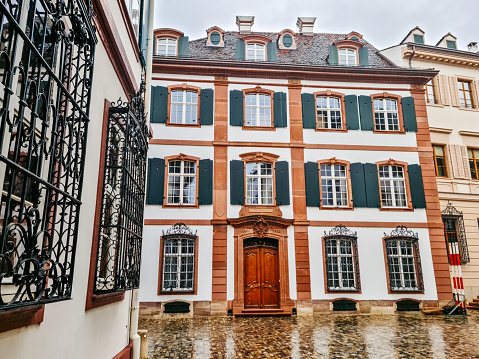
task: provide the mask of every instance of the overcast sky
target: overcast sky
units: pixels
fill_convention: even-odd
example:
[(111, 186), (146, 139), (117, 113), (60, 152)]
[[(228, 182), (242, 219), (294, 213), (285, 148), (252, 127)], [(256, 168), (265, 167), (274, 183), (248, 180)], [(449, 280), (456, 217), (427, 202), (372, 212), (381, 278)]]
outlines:
[(278, 32), (286, 28), (297, 31), (296, 20), (298, 16), (307, 16), (316, 17), (314, 33), (348, 33), (353, 30), (360, 33), (377, 48), (382, 49), (399, 43), (413, 27), (418, 26), (425, 32), (426, 44), (435, 45), (441, 37), (449, 32), (458, 38), (458, 49), (465, 50), (471, 41), (479, 42), (479, 0), (403, 0), (397, 1), (377, 0), (257, 0), (155, 0), (155, 28), (174, 28), (183, 32), (192, 40), (206, 36), (206, 29), (212, 26), (218, 26), (226, 31), (237, 31), (235, 20), (236, 15), (255, 15), (254, 31)]

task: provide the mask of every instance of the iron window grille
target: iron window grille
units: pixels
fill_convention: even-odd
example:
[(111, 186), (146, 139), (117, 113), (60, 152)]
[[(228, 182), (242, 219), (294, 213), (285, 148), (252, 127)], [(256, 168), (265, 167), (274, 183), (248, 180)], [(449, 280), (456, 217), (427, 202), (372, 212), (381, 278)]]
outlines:
[(182, 223), (177, 223), (164, 233), (163, 231), (162, 258), (162, 270), (161, 291), (166, 292), (193, 292), (195, 288), (196, 244), (197, 238), (196, 233), (193, 233), (189, 227)]
[(84, 0), (57, 1), (49, 0), (37, 0), (23, 1), (9, 0), (0, 2), (0, 21), (2, 35), (0, 41), (0, 180), (2, 184), (0, 219), (0, 311), (65, 300), (71, 296), (82, 189), (95, 49), (97, 39), (91, 22), (92, 8), (90, 1)]
[(463, 264), (469, 263), (470, 261), (464, 223), (463, 215), (462, 211), (458, 211), (449, 201), (446, 207), (441, 213), (442, 215), (442, 220), (444, 225), (446, 246), (448, 257), (449, 262), (451, 265), (451, 251), (450, 246), (456, 243), (459, 247), (460, 263)]
[(360, 280), (359, 265), (357, 245), (357, 232), (353, 232), (343, 225), (338, 225), (330, 230), (328, 234), (325, 231), (324, 239), (326, 263), (327, 287), (329, 291), (361, 291)]
[(139, 288), (144, 201), (147, 153), (148, 147), (148, 128), (145, 122), (143, 95), (145, 87), (143, 81), (138, 94), (129, 102), (121, 102), (113, 103), (109, 110), (108, 128), (105, 158), (104, 176), (96, 268), (94, 293), (99, 294)]
[(422, 270), (418, 242), (418, 234), (408, 229), (404, 226), (399, 226), (388, 235), (384, 232), (384, 238), (386, 250), (390, 290), (395, 292), (408, 291), (423, 291), (424, 289)]

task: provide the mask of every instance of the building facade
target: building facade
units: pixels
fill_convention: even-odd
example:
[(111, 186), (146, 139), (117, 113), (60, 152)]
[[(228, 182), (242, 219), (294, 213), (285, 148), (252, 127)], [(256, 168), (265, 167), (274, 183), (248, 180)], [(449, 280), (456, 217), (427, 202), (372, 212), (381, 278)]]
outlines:
[(2, 33), (0, 48), (1, 146), (0, 173), (2, 183), (0, 243), (0, 358), (139, 358), (139, 338), (136, 332), (138, 312), (135, 290), (138, 286), (148, 139), (148, 128), (144, 111), (149, 1), (34, 1), (1, 1), (0, 14)]
[(180, 30), (158, 29), (154, 31), (155, 43), (152, 76), (151, 124), (153, 135), (150, 141), (148, 178), (143, 241), (142, 284), (140, 311), (146, 314), (188, 313), (192, 315), (219, 315), (304, 314), (355, 311), (363, 313), (387, 312), (442, 304), (452, 298), (426, 111), (423, 87), (438, 71), (401, 69), (383, 56), (357, 32), (346, 34), (313, 33), (315, 18), (298, 18), (298, 33), (288, 29), (278, 32), (259, 33), (251, 31), (255, 17), (237, 16), (238, 31), (226, 31), (217, 27), (208, 28), (206, 38), (190, 41)]
[(457, 40), (450, 32), (444, 36), (434, 45), (426, 44), (424, 31), (416, 26), (399, 45), (380, 51), (386, 56), (400, 66), (411, 66), (415, 68), (433, 68), (439, 71), (439, 75), (427, 83), (425, 96), (427, 112), (429, 120), (437, 183), (444, 225), (445, 241), (458, 244), (465, 296), (471, 303), (479, 294), (479, 231), (478, 227), (479, 215), (479, 178), (477, 170), (477, 157), (479, 153), (479, 58), (477, 43), (471, 41), (466, 52), (457, 47)]

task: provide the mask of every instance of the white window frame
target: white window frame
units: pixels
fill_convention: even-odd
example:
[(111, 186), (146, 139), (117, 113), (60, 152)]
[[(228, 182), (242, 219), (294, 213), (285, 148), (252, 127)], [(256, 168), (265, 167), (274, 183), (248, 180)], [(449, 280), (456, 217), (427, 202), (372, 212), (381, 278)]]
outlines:
[[(162, 38), (158, 38), (157, 40), (156, 55), (163, 56), (177, 56), (177, 39), (167, 38), (168, 37), (164, 37)], [(165, 54), (160, 54), (160, 50), (159, 52), (160, 47), (164, 47), (165, 49)], [(161, 39), (162, 40), (166, 40), (165, 44), (160, 44)]]
[(338, 55), (339, 65), (342, 66), (357, 66), (357, 51), (353, 49), (347, 48), (341, 48), (339, 49), (338, 50)]
[[(379, 171), (380, 184), (381, 202), (383, 207), (388, 208), (408, 208), (408, 199), (406, 185), (406, 170), (403, 166), (395, 165), (379, 165), (378, 171)], [(383, 189), (389, 188), (391, 196), (391, 205), (386, 204), (387, 199), (383, 198)], [(382, 177), (381, 167), (387, 167), (389, 177)], [(400, 189), (402, 189), (404, 194), (404, 205), (400, 204), (398, 206), (398, 201), (401, 201), (400, 197)], [(401, 169), (402, 177), (394, 177), (394, 169)], [(400, 173), (397, 170), (396, 173)]]
[[(266, 47), (264, 44), (256, 43), (246, 43), (246, 60), (257, 61), (266, 61)], [(252, 57), (249, 56), (249, 51), (253, 51)]]
[[(327, 259), (329, 258), (337, 263), (337, 270), (339, 285), (339, 287), (329, 287), (328, 283), (327, 284), (328, 291), (335, 291), (339, 290), (346, 291), (356, 291), (357, 289), (356, 267), (355, 250), (353, 242), (350, 238), (344, 237), (338, 237), (336, 238), (325, 238), (325, 244), (326, 266), (326, 281), (328, 282), (328, 276)], [(354, 287), (343, 287), (343, 275), (349, 272), (343, 272), (342, 267), (341, 258), (351, 258)], [(328, 254), (328, 241), (336, 241), (336, 254)], [(341, 241), (346, 241), (349, 245), (351, 252), (350, 254), (341, 253)], [(348, 280), (348, 278), (344, 278)]]
[[(333, 207), (331, 208), (338, 207), (342, 208), (345, 207), (349, 207), (348, 181), (347, 170), (347, 166), (343, 164), (322, 163), (320, 164), (321, 178), (321, 202), (323, 207)], [(332, 189), (333, 201), (334, 205), (326, 204), (324, 203), (325, 199), (325, 191), (323, 190), (323, 186), (327, 186), (327, 184), (323, 184), (323, 181), (327, 181), (332, 180)], [(338, 194), (343, 193), (337, 191), (336, 186), (336, 181), (344, 181), (344, 185), (346, 190), (346, 196), (345, 203), (339, 205), (337, 204), (338, 200)], [(336, 176), (335, 169), (336, 166), (344, 167), (344, 177), (340, 176)], [(327, 166), (331, 166), (331, 176), (323, 175), (323, 166)]]
[[(172, 236), (172, 238), (163, 238), (162, 259), (162, 274), (161, 291), (166, 292), (192, 292), (195, 290), (196, 264), (196, 240), (197, 239), (179, 235), (180, 236)], [(176, 287), (165, 287), (165, 278), (166, 274), (171, 274), (176, 273)], [(176, 271), (165, 272), (167, 258), (176, 258)], [(181, 288), (181, 278), (182, 274), (186, 275), (185, 279), (187, 282), (189, 273), (191, 276), (191, 287), (185, 287)], [(182, 258), (193, 258), (192, 263), (186, 263), (186, 270), (182, 272)], [(167, 247), (169, 241), (172, 241), (171, 249), (175, 246), (177, 247), (176, 254), (172, 249), (171, 253), (166, 253)], [(181, 244), (183, 240), (187, 240), (186, 253), (182, 252), (183, 248)], [(188, 271), (187, 266), (192, 265), (192, 271)], [(192, 253), (189, 253), (188, 249), (193, 248)], [(168, 264), (173, 267), (171, 263)]]
[[(274, 185), (274, 167), (273, 163), (265, 162), (246, 162), (246, 205), (274, 205), (275, 190)], [(270, 165), (271, 175), (261, 175), (261, 164)], [(271, 197), (263, 196), (262, 185), (268, 186), (269, 184), (271, 187)], [(257, 170), (257, 174), (251, 175), (248, 174), (248, 166), (256, 165)], [(253, 188), (253, 180), (256, 179), (256, 192)], [(257, 198), (258, 203), (253, 203), (253, 199)], [(257, 192), (257, 197), (252, 196)]]
[[(386, 241), (386, 248), (387, 262), (389, 274), (389, 277), (391, 276), (391, 267), (389, 261), (390, 258), (396, 258), (398, 259), (397, 263), (399, 268), (399, 278), (401, 283), (401, 287), (394, 287), (391, 282), (391, 278), (389, 278), (391, 292), (392, 291), (415, 291), (419, 290), (418, 281), (418, 272), (415, 253), (415, 249), (412, 240), (407, 239), (398, 237), (399, 238), (388, 238)], [(408, 287), (405, 286), (405, 274), (403, 258), (412, 259), (414, 270), (414, 277), (415, 287), (410, 286)], [(406, 242), (412, 254), (402, 254), (400, 241)], [(397, 254), (389, 253), (388, 247), (388, 243), (394, 243), (394, 246), (397, 250)]]
[[(170, 102), (170, 116), (169, 123), (176, 124), (194, 124), (194, 125), (198, 124), (198, 101), (199, 95), (197, 91), (189, 90), (172, 90), (170, 97), (171, 101)], [(182, 112), (181, 122), (173, 122), (173, 106), (181, 106), (181, 114)], [(174, 98), (173, 93), (182, 92), (182, 102), (174, 102), (173, 99)], [(196, 102), (187, 102), (187, 93), (191, 93), (196, 95)], [(186, 115), (188, 109), (190, 109), (189, 113), (193, 113), (194, 115), (193, 119), (188, 119)]]
[[(343, 123), (341, 103), (341, 98), (336, 96), (316, 96), (316, 129), (332, 129), (334, 130), (339, 129), (343, 129)], [(332, 127), (331, 112), (339, 112), (339, 127), (333, 128)], [(319, 127), (320, 122), (319, 119), (319, 111), (326, 112), (325, 127)], [(326, 97), (327, 107), (325, 108), (318, 108), (318, 100), (322, 99)], [(339, 102), (339, 108), (331, 107), (331, 103), (330, 99), (337, 99)]]
[[(166, 199), (167, 205), (195, 206), (197, 199), (197, 192), (198, 182), (197, 173), (198, 175), (197, 166), (197, 162), (190, 160), (185, 160), (173, 159), (168, 161), (167, 170), (167, 192)], [(183, 203), (183, 199), (185, 195), (185, 191), (184, 186), (186, 177), (190, 178), (194, 178), (194, 187), (194, 191), (193, 195), (194, 201), (193, 203)], [(175, 177), (179, 177), (179, 185), (180, 183), (179, 192), (179, 203), (170, 201), (177, 196), (170, 196), (170, 184), (176, 184), (175, 180), (174, 182), (169, 180)], [(180, 173), (170, 173), (170, 165), (174, 162), (180, 162)], [(187, 162), (194, 164), (194, 173), (185, 173), (184, 169)], [(171, 191), (176, 190), (177, 189), (172, 189)]]
[[(272, 97), (270, 94), (260, 93), (246, 93), (245, 96), (245, 121), (244, 119), (245, 126), (258, 127), (272, 127), (272, 117), (271, 115), (272, 109), (271, 105), (272, 101)], [(261, 115), (262, 110), (269, 110), (269, 123), (261, 123)], [(269, 99), (269, 105), (260, 105), (260, 100), (262, 96)], [(249, 105), (247, 99), (250, 96), (254, 96), (255, 100), (255, 105)], [(248, 109), (253, 109), (253, 117), (250, 119), (248, 119)]]
[[(398, 103), (397, 99), (387, 98), (374, 98), (373, 100), (375, 127), (375, 131), (392, 131), (399, 132), (401, 129), (399, 118)], [(383, 126), (377, 122), (380, 119), (375, 116), (380, 114), (383, 114), (385, 123), (384, 122), (385, 129), (378, 128), (378, 126)], [(395, 109), (387, 109), (388, 100), (395, 103)], [(389, 122), (389, 116), (387, 116), (391, 114), (395, 114), (396, 116), (394, 124)], [(383, 110), (377, 109), (376, 101), (382, 101)]]

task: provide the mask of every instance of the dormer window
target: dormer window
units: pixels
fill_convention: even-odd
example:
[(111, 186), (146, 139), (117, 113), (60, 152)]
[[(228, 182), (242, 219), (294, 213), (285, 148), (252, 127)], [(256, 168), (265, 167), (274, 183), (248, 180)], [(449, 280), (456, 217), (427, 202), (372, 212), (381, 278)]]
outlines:
[(207, 39), (206, 43), (207, 47), (223, 47), (225, 46), (224, 41), (224, 30), (218, 27), (214, 26), (206, 30), (207, 34)]
[(339, 61), (339, 65), (348, 66), (356, 66), (357, 64), (357, 53), (355, 50), (351, 49), (344, 48), (342, 49), (338, 49)]
[(413, 35), (414, 43), (420, 44), (424, 44), (424, 35), (416, 34)]
[(174, 29), (166, 28), (161, 28), (153, 31), (154, 43), (154, 53), (156, 56), (183, 57), (188, 57), (189, 42), (188, 37), (184, 36), (183, 32)]
[(457, 49), (456, 41), (452, 40), (446, 40), (446, 47), (450, 49)]
[(255, 61), (265, 61), (265, 47), (263, 44), (255, 43), (250, 43), (246, 44), (246, 60)]
[(296, 46), (295, 35), (293, 31), (288, 29), (286, 29), (279, 33), (278, 40), (278, 48), (281, 50), (295, 50)]
[(164, 38), (159, 38), (157, 41), (157, 55), (164, 56), (176, 56), (177, 54), (177, 41), (176, 39)]

